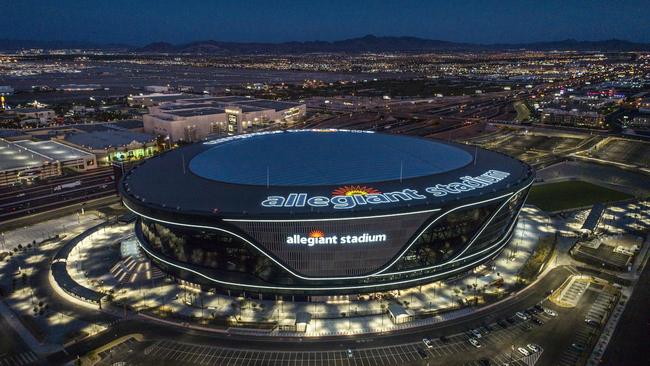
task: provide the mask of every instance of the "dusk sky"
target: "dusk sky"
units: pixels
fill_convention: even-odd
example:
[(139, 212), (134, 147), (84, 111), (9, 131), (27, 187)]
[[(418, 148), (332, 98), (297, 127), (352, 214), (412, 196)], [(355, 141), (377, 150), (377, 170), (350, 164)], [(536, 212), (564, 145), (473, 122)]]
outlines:
[(570, 38), (581, 40), (599, 40), (615, 38), (650, 43), (650, 0), (615, 1), (611, 0), (479, 1), (286, 1), (172, 1), (164, 0), (152, 1), (114, 0), (110, 1), (30, 0), (0, 0), (2, 12), (1, 39), (88, 41), (102, 43), (124, 43), (140, 45), (156, 41), (179, 43), (211, 39), (224, 41), (271, 42), (319, 40), (331, 41), (373, 34), (379, 36), (412, 36), (462, 42), (485, 43), (509, 43), (560, 40)]

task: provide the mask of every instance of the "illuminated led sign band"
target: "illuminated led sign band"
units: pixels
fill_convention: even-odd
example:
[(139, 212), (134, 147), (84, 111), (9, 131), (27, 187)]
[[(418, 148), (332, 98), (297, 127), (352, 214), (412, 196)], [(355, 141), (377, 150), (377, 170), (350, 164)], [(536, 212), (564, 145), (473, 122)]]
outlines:
[[(309, 197), (307, 193), (291, 193), (286, 196), (269, 196), (261, 202), (261, 206), (269, 208), (280, 208), (303, 207), (307, 206), (314, 207), (326, 207), (331, 206), (335, 209), (350, 209), (360, 205), (371, 205), (391, 203), (402, 201), (423, 200), (429, 198), (425, 195), (421, 194), (415, 189), (406, 188), (400, 191), (377, 193), (356, 194), (344, 195), (335, 195), (331, 197), (321, 196), (315, 196)], [(508, 177), (511, 173), (495, 170), (490, 170), (476, 177), (466, 176), (459, 178), (460, 181), (447, 184), (439, 184), (423, 189), (426, 193), (435, 197), (441, 197), (451, 194), (456, 194), (486, 187), (496, 183)]]
[(321, 230), (316, 230), (309, 233), (307, 237), (297, 234), (287, 236), (286, 243), (292, 245), (305, 245), (309, 247), (312, 247), (316, 245), (328, 245), (351, 244), (377, 243), (386, 241), (388, 237), (384, 234), (372, 234), (364, 233), (360, 235), (350, 235), (336, 236), (338, 235), (326, 236)]

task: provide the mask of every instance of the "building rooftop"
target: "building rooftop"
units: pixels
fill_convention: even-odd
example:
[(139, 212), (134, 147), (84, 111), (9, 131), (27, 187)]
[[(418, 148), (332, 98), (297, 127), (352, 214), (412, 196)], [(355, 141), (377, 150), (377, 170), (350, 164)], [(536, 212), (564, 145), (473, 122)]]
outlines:
[(139, 119), (126, 119), (128, 120), (123, 120), (113, 121), (109, 123), (109, 125), (131, 130), (132, 129), (141, 129), (144, 127), (143, 124), (143, 120)]
[(168, 114), (183, 117), (201, 116), (204, 115), (221, 114), (226, 112), (223, 108), (203, 107), (204, 108), (196, 109), (182, 110), (178, 111), (168, 112)]
[(76, 160), (85, 156), (92, 155), (83, 151), (52, 140), (44, 141), (37, 141), (23, 140), (15, 142), (10, 142), (0, 138), (0, 171), (33, 167), (57, 161), (61, 162), (71, 160)]
[(45, 112), (53, 112), (53, 110), (48, 108), (17, 108), (12, 110), (16, 113), (26, 113)]
[(173, 102), (165, 103), (160, 106), (160, 112), (163, 113), (182, 117), (186, 117), (225, 113), (225, 108), (238, 108), (245, 112), (254, 112), (264, 110), (273, 110), (277, 111), (299, 106), (300, 103), (259, 99), (253, 99), (248, 97), (234, 96), (226, 97), (203, 97), (180, 99)]
[(291, 108), (300, 105), (300, 103), (282, 101), (264, 100), (257, 99), (255, 100), (251, 100), (239, 103), (239, 105), (245, 105), (263, 109), (267, 109), (280, 110)]
[(149, 134), (129, 131), (120, 129), (109, 129), (105, 130), (93, 131), (85, 133), (74, 133), (66, 135), (64, 140), (70, 143), (87, 148), (95, 150), (119, 147), (128, 145), (134, 142), (142, 144), (148, 143), (154, 141), (155, 137)]

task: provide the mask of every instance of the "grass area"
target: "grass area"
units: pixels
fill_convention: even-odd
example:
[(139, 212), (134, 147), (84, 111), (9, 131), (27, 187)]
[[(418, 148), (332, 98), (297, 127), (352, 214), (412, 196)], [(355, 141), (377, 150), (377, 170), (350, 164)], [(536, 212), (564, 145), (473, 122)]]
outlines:
[(536, 206), (545, 211), (550, 212), (563, 210), (587, 206), (597, 203), (602, 203), (627, 199), (631, 198), (634, 196), (607, 188), (601, 187), (590, 183), (579, 181), (567, 181), (533, 186), (527, 199), (527, 203)]
[(535, 278), (539, 272), (542, 266), (549, 258), (554, 246), (555, 237), (551, 236), (547, 237), (541, 238), (534, 252), (519, 272), (520, 279), (529, 282)]
[(516, 119), (516, 120), (522, 122), (522, 121), (526, 121), (530, 119), (530, 112), (526, 105), (522, 102), (518, 101), (513, 104), (517, 114)]

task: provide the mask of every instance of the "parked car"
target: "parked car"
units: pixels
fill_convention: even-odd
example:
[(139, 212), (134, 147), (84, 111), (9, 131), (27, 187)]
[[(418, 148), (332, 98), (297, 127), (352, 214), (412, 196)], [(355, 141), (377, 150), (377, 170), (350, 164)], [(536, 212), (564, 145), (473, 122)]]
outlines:
[(538, 325), (542, 325), (545, 323), (542, 320), (537, 317), (533, 316), (531, 319), (532, 322)]
[(518, 347), (517, 349), (519, 353), (523, 355), (524, 356), (529, 356), (530, 354), (530, 353), (527, 349), (522, 347)]
[(482, 327), (482, 331), (483, 330), (485, 334), (489, 334), (489, 333), (494, 330), (493, 329), (490, 325), (486, 324)]
[(446, 344), (447, 342), (448, 344), (449, 340), (446, 336), (443, 335), (439, 337), (439, 338), (441, 342)]
[(481, 345), (477, 339), (473, 338), (469, 338), (469, 343), (473, 346), (480, 349)]
[(497, 324), (503, 328), (507, 328), (508, 327), (508, 323), (504, 320), (503, 319), (499, 319), (497, 322)]
[(539, 352), (541, 350), (540, 346), (539, 346), (535, 344), (529, 344), (528, 343), (527, 348), (534, 353)]
[(427, 338), (423, 338), (422, 341), (427, 348), (433, 348), (433, 345), (431, 341)]
[(476, 329), (471, 329), (470, 332), (470, 334), (474, 336), (475, 338), (480, 339), (482, 336), (480, 332)]
[(571, 347), (581, 352), (585, 350), (585, 346), (579, 343), (573, 343), (572, 342)]
[(479, 360), (479, 364), (482, 366), (490, 366), (491, 364), (490, 360), (486, 358), (483, 358)]
[(545, 308), (544, 311), (544, 313), (550, 316), (555, 317), (558, 315), (555, 311), (551, 309)]
[(529, 319), (529, 317), (525, 314), (521, 312), (516, 312), (516, 314), (515, 315), (522, 320), (524, 320), (524, 321)]
[(352, 358), (353, 357), (353, 353), (351, 349), (347, 349), (347, 356), (348, 358)]

